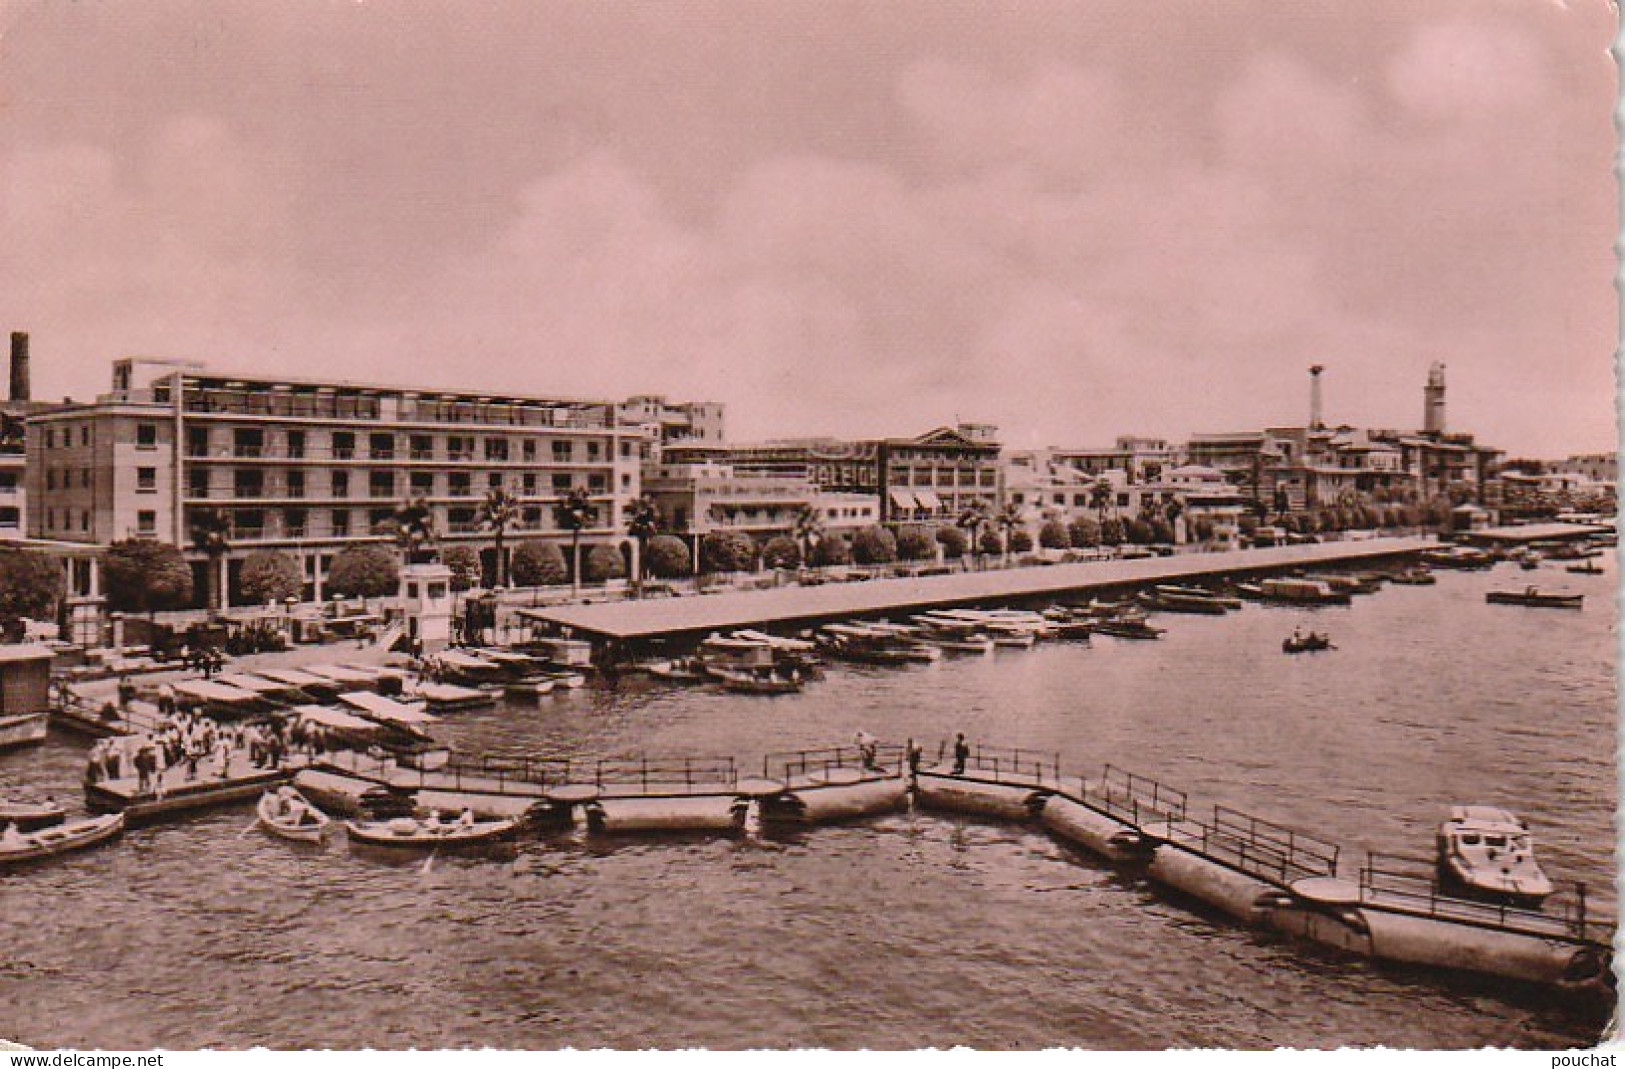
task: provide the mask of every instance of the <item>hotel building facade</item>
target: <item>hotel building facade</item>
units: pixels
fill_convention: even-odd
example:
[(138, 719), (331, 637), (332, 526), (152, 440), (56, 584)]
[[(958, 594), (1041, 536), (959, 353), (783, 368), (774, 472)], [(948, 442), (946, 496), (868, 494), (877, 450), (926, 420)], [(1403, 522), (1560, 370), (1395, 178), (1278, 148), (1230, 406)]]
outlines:
[[(489, 490), (503, 487), (518, 500), (520, 518), (505, 532), (508, 547), (526, 539), (554, 539), (568, 552), (570, 533), (555, 526), (551, 507), (572, 489), (585, 489), (596, 507), (596, 523), (582, 532), (582, 546), (624, 542), (623, 507), (640, 492), (639, 457), (644, 430), (618, 419), (616, 403), (300, 380), (225, 373), (188, 363), (127, 359), (114, 362), (112, 391), (90, 403), (69, 404), (29, 419), (28, 443), (29, 537), (69, 545), (103, 546), (128, 537), (150, 537), (178, 545), (193, 564), (200, 601), (209, 563), (190, 543), (197, 514), (219, 508), (231, 519), (226, 588), (235, 595), (240, 562), (255, 550), (278, 549), (301, 559), (307, 596), (320, 599), (332, 556), (351, 544), (390, 540), (379, 531), (408, 498), (427, 501), (441, 545), (468, 542), (492, 565), (491, 534), (479, 524), (479, 504)], [(93, 594), (96, 577), (74, 574), (75, 594)]]

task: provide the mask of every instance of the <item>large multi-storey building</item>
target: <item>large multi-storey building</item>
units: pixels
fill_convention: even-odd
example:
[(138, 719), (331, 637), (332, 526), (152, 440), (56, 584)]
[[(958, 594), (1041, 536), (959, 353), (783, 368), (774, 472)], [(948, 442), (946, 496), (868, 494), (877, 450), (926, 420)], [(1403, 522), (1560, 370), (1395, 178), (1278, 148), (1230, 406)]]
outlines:
[(824, 531), (852, 530), (877, 523), (880, 509), (876, 495), (821, 490), (808, 480), (794, 476), (741, 474), (726, 462), (704, 461), (651, 465), (644, 469), (644, 493), (655, 502), (668, 526), (675, 532), (697, 538), (718, 531), (738, 531), (762, 540), (775, 535), (793, 534), (803, 511), (812, 510)]
[(596, 523), (582, 533), (584, 545), (623, 537), (622, 506), (639, 492), (639, 429), (621, 425), (615, 404), (228, 374), (185, 363), (127, 359), (115, 362), (112, 391), (91, 403), (71, 404), (31, 418), (28, 438), (29, 534), (38, 539), (100, 545), (136, 535), (170, 541), (188, 552), (203, 590), (207, 561), (190, 546), (194, 522), (206, 510), (220, 509), (229, 517), (228, 590), (234, 591), (241, 560), (254, 550), (278, 548), (302, 558), (309, 596), (319, 597), (333, 555), (349, 544), (380, 539), (399, 505), (412, 498), (427, 502), (442, 542), (469, 541), (491, 558), (490, 535), (480, 527), (479, 503), (491, 489), (503, 488), (519, 501), (519, 521), (507, 529), (507, 545), (526, 538), (570, 539), (554, 522), (552, 506), (573, 489), (585, 490), (596, 506)]
[(682, 445), (718, 447), (725, 441), (725, 406), (718, 402), (671, 402), (661, 395), (637, 395), (618, 405), (618, 418), (624, 425), (646, 428), (646, 436), (651, 445), (665, 446)]

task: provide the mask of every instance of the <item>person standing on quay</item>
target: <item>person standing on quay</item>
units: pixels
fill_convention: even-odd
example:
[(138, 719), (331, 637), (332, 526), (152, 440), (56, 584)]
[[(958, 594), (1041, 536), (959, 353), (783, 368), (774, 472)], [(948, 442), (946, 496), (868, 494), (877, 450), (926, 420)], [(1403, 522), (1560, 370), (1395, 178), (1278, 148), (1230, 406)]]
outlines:
[(953, 775), (964, 775), (967, 760), (970, 754), (970, 748), (963, 733), (957, 733), (953, 750), (954, 756)]

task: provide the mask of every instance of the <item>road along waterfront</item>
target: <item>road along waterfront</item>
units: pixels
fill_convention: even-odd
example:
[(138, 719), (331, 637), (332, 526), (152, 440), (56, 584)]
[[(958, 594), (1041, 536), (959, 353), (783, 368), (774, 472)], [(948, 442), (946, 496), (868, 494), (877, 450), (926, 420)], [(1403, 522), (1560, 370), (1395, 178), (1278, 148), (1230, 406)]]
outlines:
[[(335, 847), (318, 853), (241, 832), (250, 815), (231, 809), (129, 834), (122, 844), (3, 880), (16, 945), (0, 981), (10, 1031), (27, 1042), (92, 1046), (716, 1045), (1251, 1046), (1344, 1044), (1544, 1046), (1590, 1042), (1589, 1024), (1555, 1004), (1485, 982), (1414, 973), (1320, 953), (1201, 915), (1062, 847), (1038, 830), (919, 813), (743, 840), (610, 841), (575, 837), (522, 844), (501, 859), (443, 858), (433, 866)], [(1443, 573), (1436, 587), (1391, 587), (1348, 607), (1309, 612), (1252, 605), (1227, 617), (1170, 617), (1162, 642), (1061, 644), (906, 669), (838, 668), (803, 694), (769, 699), (624, 681), (453, 720), (466, 752), (731, 753), (748, 769), (752, 755), (849, 738), (861, 727), (893, 740), (952, 736), (1060, 752), (1068, 764), (1114, 763), (1355, 848), (1424, 855), (1446, 806), (1463, 801), (1501, 802), (1527, 816), (1553, 876), (1611, 885), (1614, 778), (1614, 612), (1609, 578), (1562, 577), (1593, 592), (1580, 613), (1484, 605), (1483, 592), (1506, 580), (1495, 573)], [(54, 739), (45, 750), (5, 756), (0, 779), (76, 791), (83, 745)], [(1282, 656), (1279, 639), (1300, 622), (1331, 632), (1339, 648), (1325, 655)]]

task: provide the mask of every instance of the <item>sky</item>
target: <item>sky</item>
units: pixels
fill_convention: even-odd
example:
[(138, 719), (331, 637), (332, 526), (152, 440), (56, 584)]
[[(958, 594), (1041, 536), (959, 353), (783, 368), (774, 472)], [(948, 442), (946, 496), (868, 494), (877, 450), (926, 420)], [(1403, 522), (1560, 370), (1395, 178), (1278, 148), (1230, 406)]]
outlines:
[(590, 399), (648, 392), (727, 403), (730, 437), (910, 435), (959, 420), (996, 423), (1009, 447), (1106, 445), (1121, 433), (1167, 436), (1305, 423), (1309, 364), (1323, 364), (1327, 423), (1419, 427), (1428, 365), (1447, 364), (1449, 425), (1517, 455), (1547, 457), (1615, 449), (1615, 19), (1605, 0), (1200, 0), (591, 2), (466, 0), (456, 3), (0, 0), (0, 329), (30, 332), (36, 399), (106, 391), (111, 360), (130, 354), (192, 359), (223, 369)]

